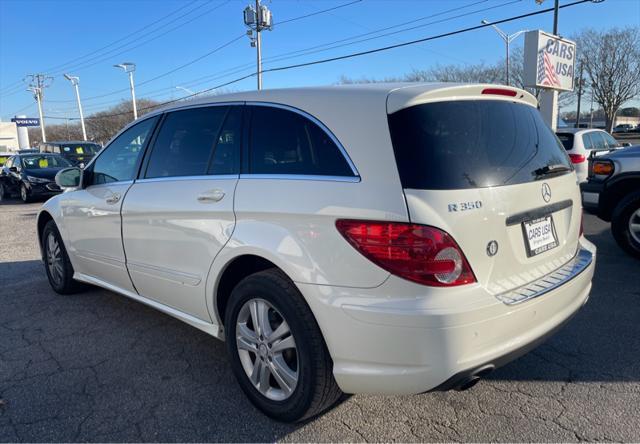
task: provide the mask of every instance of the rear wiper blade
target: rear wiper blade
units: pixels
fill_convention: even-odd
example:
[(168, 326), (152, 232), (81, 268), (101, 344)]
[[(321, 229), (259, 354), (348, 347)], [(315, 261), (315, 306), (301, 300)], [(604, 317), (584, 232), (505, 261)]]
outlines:
[(567, 172), (571, 171), (571, 168), (563, 164), (551, 164), (537, 169), (533, 172), (536, 177), (540, 177), (554, 174), (558, 173)]

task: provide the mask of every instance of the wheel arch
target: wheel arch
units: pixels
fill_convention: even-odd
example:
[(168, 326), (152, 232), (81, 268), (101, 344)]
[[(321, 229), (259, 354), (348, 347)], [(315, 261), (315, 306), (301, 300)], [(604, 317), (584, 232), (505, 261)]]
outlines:
[(627, 194), (640, 190), (640, 173), (636, 174), (621, 175), (620, 178), (609, 184), (602, 196), (601, 217), (607, 221), (611, 221), (611, 218), (615, 209), (618, 204)]
[(39, 249), (40, 247), (41, 258), (44, 258), (43, 246), (42, 242), (43, 242), (42, 236), (44, 228), (48, 222), (54, 220), (53, 216), (46, 210), (41, 210), (37, 217), (37, 234)]

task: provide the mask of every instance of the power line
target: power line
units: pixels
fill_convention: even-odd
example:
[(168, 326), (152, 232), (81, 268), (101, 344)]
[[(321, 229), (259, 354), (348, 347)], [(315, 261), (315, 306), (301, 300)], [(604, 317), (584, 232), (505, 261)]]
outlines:
[[(266, 58), (267, 64), (279, 61), (286, 60), (351, 45), (397, 33), (418, 28), (416, 27), (398, 31), (380, 36), (373, 37), (324, 49), (318, 49), (355, 39), (360, 37), (374, 34), (443, 15), (465, 9), (481, 3), (485, 3), (489, 0), (480, 0), (467, 5), (459, 6), (436, 13), (369, 32), (299, 50), (292, 51), (282, 54)], [(437, 21), (430, 22), (417, 26), (421, 27), (452, 20), (472, 14), (483, 12), (523, 0), (512, 0), (496, 6), (475, 10), (467, 13), (445, 18)], [(292, 18), (276, 24), (276, 26), (284, 23), (288, 23), (315, 15), (328, 12), (361, 2), (363, 0), (356, 0), (335, 7), (317, 11), (297, 17)], [(202, 80), (206, 79), (213, 80), (226, 76), (218, 75), (229, 71), (229, 75), (239, 72), (253, 66), (253, 63), (249, 63), (230, 68), (217, 73), (202, 77), (195, 80)], [(84, 100), (87, 101), (105, 97), (127, 91), (127, 89), (112, 91), (112, 92), (85, 98)], [(186, 67), (217, 51), (217, 49), (198, 58), (182, 66)], [(165, 76), (166, 73), (138, 84), (139, 86)], [(204, 83), (204, 81), (195, 83), (195, 81), (182, 82), (186, 85), (192, 86)], [(62, 101), (50, 101), (60, 103), (73, 102), (70, 100), (64, 100)], [(182, 68), (178, 67), (168, 73), (172, 73)], [(151, 91), (153, 92), (160, 91), (168, 89), (168, 88)]]
[[(278, 67), (266, 69), (262, 72), (275, 72), (338, 61), (386, 51), (425, 42), (444, 38), (481, 29), (490, 26), (514, 21), (554, 11), (554, 7), (549, 8), (493, 21), (490, 23), (473, 26), (405, 42), (372, 49), (314, 61)], [(215, 86), (182, 98), (166, 101), (158, 104), (142, 108), (140, 110), (146, 110), (156, 108), (200, 95), (241, 81), (256, 76), (255, 72), (249, 74)], [(575, 6), (584, 3), (590, 2), (593, 0), (579, 0), (560, 6), (560, 8), (565, 8)], [(123, 112), (88, 118), (96, 118), (113, 117), (121, 115), (128, 114), (128, 112)], [(73, 121), (79, 118), (72, 118)]]
[[(187, 8), (197, 2), (197, 0), (193, 0), (159, 19), (146, 25), (139, 29), (98, 49), (81, 56), (75, 58), (61, 64), (56, 65), (45, 70), (47, 72), (60, 68), (92, 55), (131, 37), (146, 29)], [(4, 90), (9, 90), (15, 88), (15, 85), (21, 84), (23, 81), (17, 81), (4, 88)], [(203, 2), (203, 4), (188, 12), (190, 13), (207, 4)], [(171, 23), (168, 23), (158, 28), (159, 29)]]

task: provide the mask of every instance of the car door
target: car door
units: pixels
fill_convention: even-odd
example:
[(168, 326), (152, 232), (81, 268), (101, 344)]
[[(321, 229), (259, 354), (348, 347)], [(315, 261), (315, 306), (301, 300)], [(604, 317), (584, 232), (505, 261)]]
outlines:
[(211, 321), (206, 304), (205, 284), (210, 267), (215, 257), (230, 237), (235, 225), (233, 207), (235, 186), (238, 180), (243, 107), (239, 105), (222, 105), (191, 108), (169, 112), (165, 116), (144, 161), (140, 179), (136, 180), (125, 198), (122, 211), (124, 245), (129, 273), (138, 292), (143, 296), (203, 320)]
[(123, 199), (138, 172), (146, 144), (159, 118), (155, 116), (135, 124), (116, 137), (94, 162), (83, 173), (81, 189), (63, 193), (60, 197), (60, 205), (63, 217), (63, 226), (68, 244), (67, 246), (76, 272), (131, 292), (135, 291), (127, 272), (121, 236), (121, 219), (120, 212)]

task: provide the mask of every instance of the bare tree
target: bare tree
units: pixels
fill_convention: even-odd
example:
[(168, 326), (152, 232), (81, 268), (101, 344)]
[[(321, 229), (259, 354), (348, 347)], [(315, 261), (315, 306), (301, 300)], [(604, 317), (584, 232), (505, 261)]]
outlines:
[(586, 30), (578, 36), (579, 44), (578, 50), (596, 102), (601, 106), (605, 114), (606, 130), (611, 131), (617, 111), (626, 102), (640, 95), (640, 28), (636, 27), (624, 29), (614, 28), (607, 31)]

